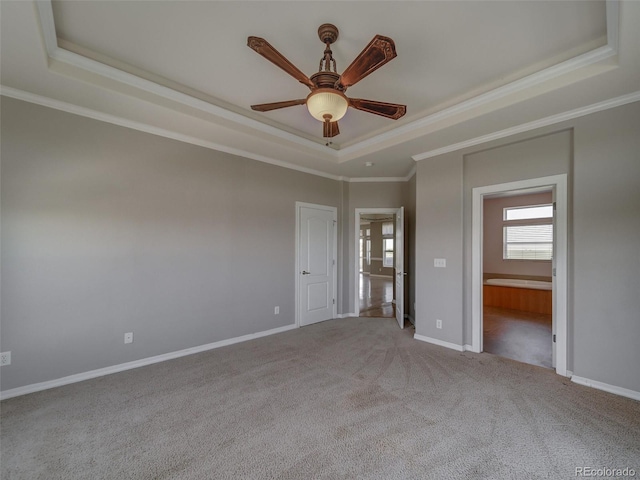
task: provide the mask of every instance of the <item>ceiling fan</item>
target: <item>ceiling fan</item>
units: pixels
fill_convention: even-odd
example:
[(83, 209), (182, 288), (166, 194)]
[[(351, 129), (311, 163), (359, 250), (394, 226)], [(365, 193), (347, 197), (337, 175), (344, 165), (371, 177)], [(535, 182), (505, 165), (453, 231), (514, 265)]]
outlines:
[(406, 106), (404, 105), (347, 97), (344, 92), (349, 88), (397, 56), (393, 40), (377, 34), (341, 75), (337, 73), (335, 60), (330, 47), (338, 38), (338, 28), (331, 24), (323, 24), (318, 29), (318, 36), (326, 46), (318, 72), (308, 77), (281, 54), (263, 38), (248, 36), (248, 46), (310, 89), (311, 93), (306, 98), (250, 106), (253, 110), (263, 112), (298, 105), (306, 105), (311, 115), (323, 123), (323, 136), (328, 139), (339, 134), (338, 122), (345, 114), (348, 107), (396, 120), (406, 114)]

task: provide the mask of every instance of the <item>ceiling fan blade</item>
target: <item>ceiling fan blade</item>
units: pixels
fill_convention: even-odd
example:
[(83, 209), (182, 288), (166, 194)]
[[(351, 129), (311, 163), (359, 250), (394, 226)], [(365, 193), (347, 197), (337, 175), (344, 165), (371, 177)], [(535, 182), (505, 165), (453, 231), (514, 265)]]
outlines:
[(392, 39), (377, 34), (372, 40), (356, 58), (345, 70), (340, 77), (339, 84), (345, 89), (353, 85), (397, 56), (395, 49), (395, 45)]
[(296, 67), (265, 40), (262, 38), (251, 36), (249, 36), (247, 45), (252, 49), (274, 64), (282, 69), (301, 83), (303, 83), (311, 89), (315, 88), (315, 86), (309, 78), (301, 71)]
[(294, 100), (278, 102), (262, 104), (255, 105), (251, 105), (251, 109), (257, 111), (264, 112), (287, 107), (306, 104), (306, 99), (297, 99), (299, 100)]
[(326, 138), (330, 138), (339, 135), (340, 131), (339, 130), (338, 123), (337, 121), (335, 122), (324, 122), (323, 125), (323, 137)]
[(405, 115), (406, 111), (406, 106), (404, 105), (368, 100), (351, 98), (349, 101), (349, 105), (354, 108), (363, 111), (379, 115), (388, 118), (396, 120)]

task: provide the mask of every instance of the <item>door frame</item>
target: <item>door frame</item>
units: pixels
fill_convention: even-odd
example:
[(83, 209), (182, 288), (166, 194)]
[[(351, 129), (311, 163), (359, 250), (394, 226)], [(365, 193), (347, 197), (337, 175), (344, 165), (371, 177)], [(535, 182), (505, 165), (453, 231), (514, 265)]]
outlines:
[[(353, 273), (354, 271), (355, 283), (354, 308), (355, 316), (358, 317), (360, 312), (359, 307), (359, 252), (360, 220), (361, 214), (392, 214), (397, 215), (401, 207), (396, 208), (355, 208), (355, 227), (354, 232), (355, 238), (354, 243), (355, 247), (354, 252), (354, 256), (355, 260), (353, 266), (354, 266)], [(395, 254), (395, 245), (394, 247), (394, 256)], [(393, 280), (395, 283), (395, 274)], [(394, 262), (394, 269), (395, 267), (395, 260)]]
[(333, 254), (334, 260), (332, 281), (333, 283), (333, 298), (337, 300), (333, 303), (332, 317), (337, 318), (337, 303), (338, 305), (337, 288), (338, 254), (337, 249), (337, 207), (309, 203), (296, 201), (295, 204), (295, 292), (295, 326), (300, 329), (300, 271), (299, 267), (300, 235), (300, 216), (302, 208), (311, 208), (328, 211), (333, 214), (334, 229), (333, 230)]
[(535, 188), (552, 187), (556, 201), (555, 222), (554, 264), (555, 272), (553, 279), (554, 304), (552, 312), (556, 338), (556, 373), (568, 377), (567, 366), (568, 334), (567, 335), (568, 248), (567, 244), (568, 232), (567, 174), (549, 176), (487, 186), (472, 188), (472, 246), (471, 259), (472, 291), (472, 342), (470, 350), (477, 353), (482, 352), (483, 346), (482, 326), (483, 314), (483, 299), (482, 295), (483, 277), (483, 204), (484, 196), (494, 194)]

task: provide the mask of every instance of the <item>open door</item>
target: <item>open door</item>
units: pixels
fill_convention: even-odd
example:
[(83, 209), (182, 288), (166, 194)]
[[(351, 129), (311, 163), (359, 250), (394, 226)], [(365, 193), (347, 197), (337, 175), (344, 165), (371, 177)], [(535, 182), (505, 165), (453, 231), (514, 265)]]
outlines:
[(400, 207), (397, 211), (396, 215), (395, 238), (394, 244), (395, 256), (395, 280), (396, 284), (395, 293), (396, 319), (400, 328), (404, 328), (404, 279), (405, 279), (404, 264), (404, 207)]

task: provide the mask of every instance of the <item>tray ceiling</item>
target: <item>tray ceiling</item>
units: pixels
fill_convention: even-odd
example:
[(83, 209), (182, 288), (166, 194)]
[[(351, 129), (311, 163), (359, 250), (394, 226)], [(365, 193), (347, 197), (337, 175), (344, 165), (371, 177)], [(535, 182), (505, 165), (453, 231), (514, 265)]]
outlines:
[[(598, 1), (462, 2), (283, 2), (99, 1), (86, 2), (68, 1), (38, 2), (29, 9), (2, 1), (2, 86), (20, 89), (135, 122), (149, 123), (154, 128), (191, 136), (224, 150), (339, 176), (405, 176), (416, 157), (443, 141), (429, 142), (455, 127), (496, 116), (496, 112), (516, 112), (484, 130), (479, 122), (467, 129), (469, 135), (485, 134), (513, 121), (531, 120), (559, 112), (543, 101), (537, 116), (521, 108), (535, 98), (611, 70), (617, 65), (593, 68), (616, 53), (612, 31), (617, 34), (617, 6)], [(333, 22), (341, 32), (332, 50), (341, 73), (376, 33), (394, 39), (399, 56), (348, 90), (349, 96), (408, 105), (406, 117), (396, 121), (349, 109), (331, 149), (323, 145), (322, 126), (301, 106), (264, 113), (252, 112), (251, 105), (306, 97), (308, 89), (245, 46), (248, 35), (262, 36), (308, 76), (316, 72), (324, 47), (316, 35), (319, 24)], [(29, 57), (35, 63), (42, 53), (14, 45), (30, 33), (27, 23), (35, 21), (45, 40), (49, 62), (44, 66), (50, 78), (21, 80), (29, 66), (13, 57)], [(625, 4), (631, 15), (637, 15), (638, 7)], [(374, 161), (376, 168), (363, 169), (365, 161)], [(567, 106), (582, 106), (584, 99), (577, 99)]]

